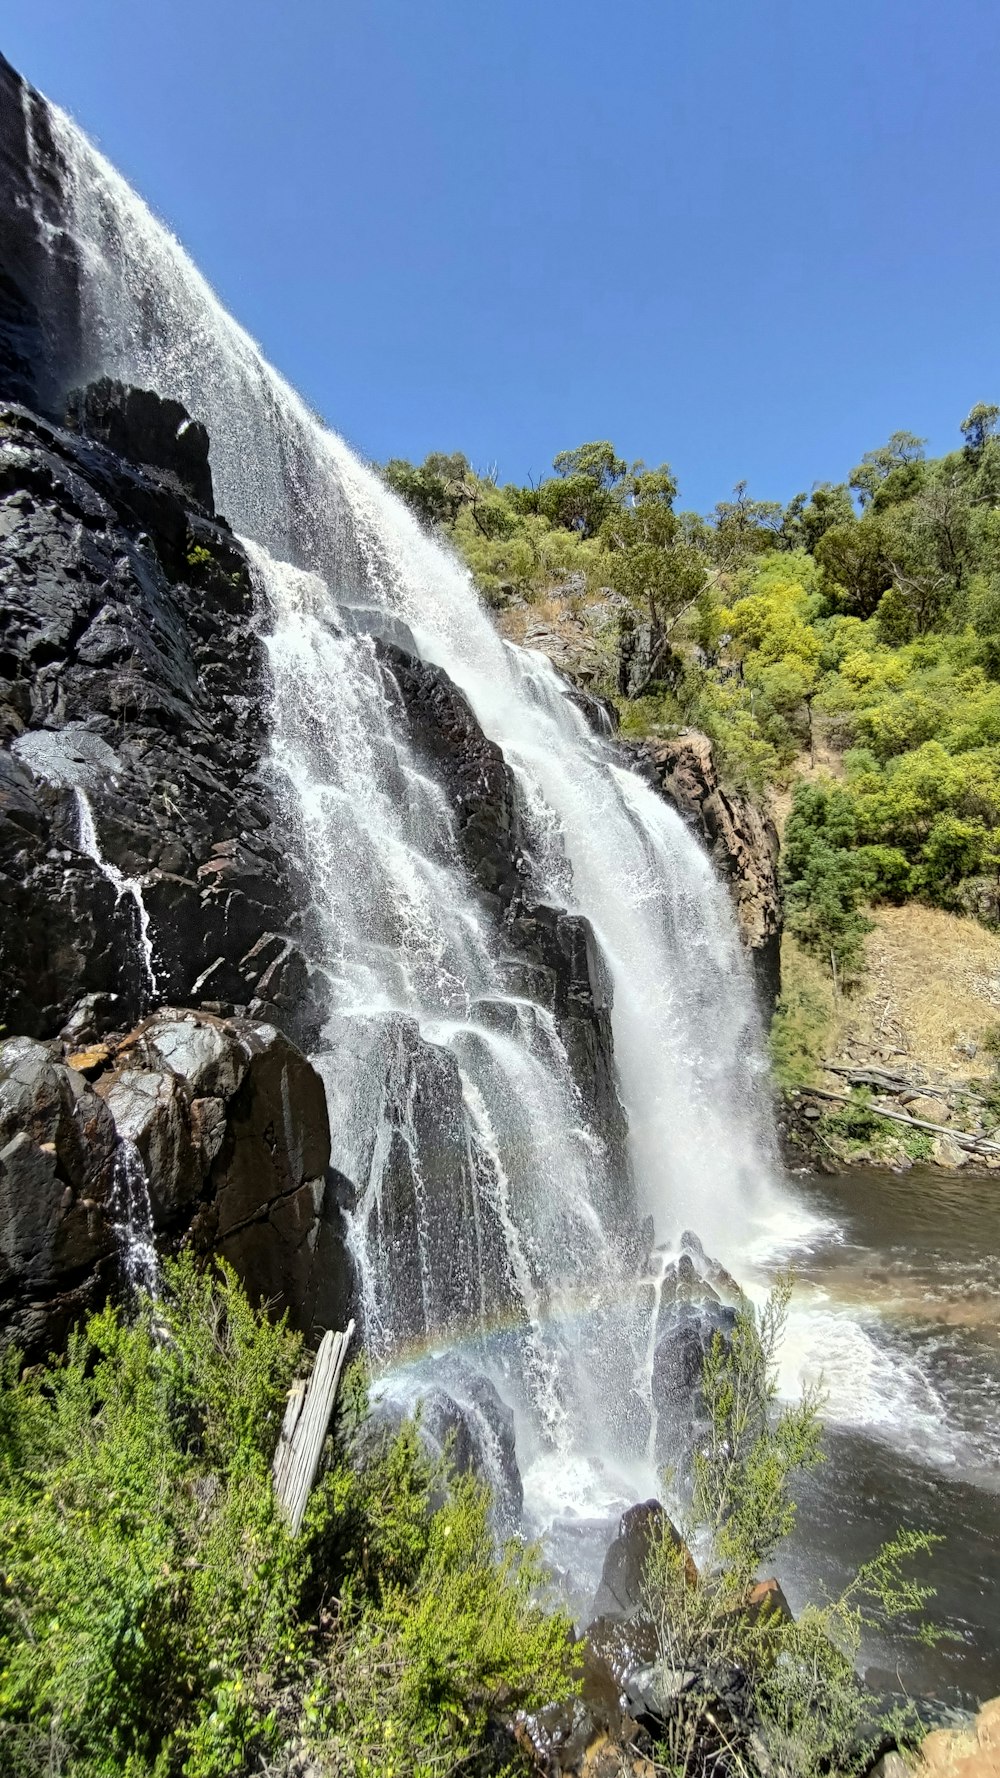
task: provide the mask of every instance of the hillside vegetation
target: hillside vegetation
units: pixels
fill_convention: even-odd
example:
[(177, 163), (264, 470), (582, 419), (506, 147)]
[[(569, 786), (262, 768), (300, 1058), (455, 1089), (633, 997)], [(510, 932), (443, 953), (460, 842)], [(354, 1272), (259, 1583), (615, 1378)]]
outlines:
[(419, 468), (396, 459), (385, 476), (424, 521), (449, 537), (507, 628), (523, 635), (532, 607), (552, 614), (554, 598), (586, 638), (592, 688), (615, 699), (625, 734), (663, 734), (691, 724), (709, 733), (726, 780), (784, 812), (783, 857), (788, 929), (841, 988), (861, 975), (870, 908), (916, 902), (1000, 924), (1000, 408), (979, 403), (960, 425), (961, 447), (936, 460), (925, 457), (923, 441), (904, 431), (864, 454), (842, 483), (817, 485), (785, 504), (752, 498), (743, 483), (708, 516), (676, 511), (676, 483), (668, 465), (629, 464), (605, 441), (558, 454), (551, 477), (531, 486), (506, 486), (474, 473), (462, 455), (430, 456)]

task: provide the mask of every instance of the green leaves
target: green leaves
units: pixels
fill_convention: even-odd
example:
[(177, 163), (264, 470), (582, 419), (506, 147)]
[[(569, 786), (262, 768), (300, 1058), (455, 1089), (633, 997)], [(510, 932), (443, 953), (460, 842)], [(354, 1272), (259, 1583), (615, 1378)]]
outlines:
[[(807, 1392), (789, 1403), (777, 1395), (777, 1360), (791, 1294), (791, 1278), (784, 1277), (759, 1310), (742, 1301), (729, 1336), (717, 1334), (703, 1364), (702, 1392), (707, 1428), (696, 1455), (693, 1500), (679, 1537), (666, 1518), (651, 1538), (644, 1585), (646, 1607), (658, 1640), (658, 1678), (653, 1686), (663, 1723), (662, 1761), (672, 1772), (782, 1773), (788, 1778), (835, 1778), (869, 1771), (882, 1735), (908, 1746), (918, 1729), (914, 1715), (887, 1712), (859, 1681), (855, 1666), (865, 1626), (917, 1618), (933, 1594), (906, 1567), (936, 1541), (922, 1532), (903, 1531), (875, 1552), (837, 1599), (808, 1606), (793, 1620), (777, 1602), (753, 1597), (754, 1584), (793, 1525), (795, 1480), (820, 1460), (820, 1391)], [(692, 1571), (685, 1546), (698, 1551), (698, 1573)], [(934, 1631), (918, 1625), (915, 1633), (928, 1638)]]
[[(488, 1492), (429, 1459), (410, 1421), (357, 1471), (333, 1454), (311, 1498), (301, 1536), (291, 1540), (273, 1499), (270, 1468), (288, 1388), (302, 1354), (299, 1337), (251, 1307), (226, 1266), (206, 1277), (185, 1257), (165, 1267), (163, 1295), (127, 1321), (115, 1308), (101, 1311), (72, 1340), (67, 1357), (22, 1376), (14, 1354), (0, 1364), (0, 1778), (50, 1769), (66, 1778), (231, 1778), (267, 1767), (301, 1737), (330, 1752), (333, 1771), (440, 1775), (473, 1755), (491, 1712), (564, 1697), (574, 1684), (567, 1620), (545, 1611), (538, 1553), (512, 1545), (498, 1555), (490, 1525)], [(357, 1435), (363, 1386), (355, 1370), (346, 1406), (349, 1425)]]

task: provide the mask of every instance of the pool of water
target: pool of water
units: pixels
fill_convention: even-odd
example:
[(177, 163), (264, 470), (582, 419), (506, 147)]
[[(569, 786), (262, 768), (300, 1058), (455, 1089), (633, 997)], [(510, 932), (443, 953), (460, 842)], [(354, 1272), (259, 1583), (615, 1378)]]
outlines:
[[(839, 1587), (881, 1541), (903, 1525), (927, 1529), (943, 1540), (920, 1566), (937, 1593), (928, 1613), (948, 1634), (930, 1650), (900, 1636), (870, 1640), (863, 1654), (878, 1681), (956, 1701), (1000, 1693), (1000, 1178), (915, 1170), (899, 1175), (863, 1170), (841, 1177), (792, 1179), (788, 1188), (809, 1221), (810, 1235), (788, 1254), (797, 1280), (781, 1364), (785, 1390), (821, 1373), (825, 1387), (826, 1463), (801, 1485), (798, 1529), (776, 1562), (793, 1607)], [(757, 1282), (762, 1289), (773, 1264), (758, 1267)]]

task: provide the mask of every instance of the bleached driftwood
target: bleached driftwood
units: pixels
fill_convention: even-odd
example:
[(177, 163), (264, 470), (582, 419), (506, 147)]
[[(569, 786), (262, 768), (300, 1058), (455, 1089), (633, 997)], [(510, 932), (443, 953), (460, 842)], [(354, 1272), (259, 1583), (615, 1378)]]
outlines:
[(321, 1340), (309, 1379), (296, 1382), (291, 1389), (272, 1467), (273, 1484), (277, 1498), (294, 1536), (299, 1532), (311, 1489), (315, 1480), (347, 1353), (356, 1324), (351, 1320), (344, 1332), (328, 1330)]

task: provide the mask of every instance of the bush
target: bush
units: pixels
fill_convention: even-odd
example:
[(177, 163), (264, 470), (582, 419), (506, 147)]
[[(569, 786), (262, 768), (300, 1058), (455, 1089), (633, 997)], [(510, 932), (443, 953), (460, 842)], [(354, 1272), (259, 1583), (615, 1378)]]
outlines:
[(863, 942), (871, 923), (861, 909), (863, 876), (852, 849), (856, 834), (856, 820), (850, 794), (836, 785), (798, 784), (786, 826), (782, 867), (787, 897), (787, 926), (808, 951), (829, 960), (834, 978), (849, 979), (859, 972), (863, 958)]
[[(819, 1395), (806, 1392), (796, 1404), (777, 1405), (776, 1359), (791, 1293), (788, 1279), (781, 1281), (760, 1313), (744, 1302), (729, 1340), (717, 1333), (705, 1361), (702, 1383), (708, 1433), (695, 1459), (693, 1498), (678, 1539), (666, 1520), (652, 1539), (644, 1580), (645, 1602), (658, 1639), (656, 1705), (664, 1724), (660, 1753), (667, 1771), (679, 1775), (716, 1770), (781, 1773), (787, 1778), (818, 1778), (819, 1773), (852, 1774), (868, 1770), (886, 1734), (904, 1746), (914, 1736), (915, 1720), (886, 1714), (858, 1680), (855, 1666), (864, 1627), (922, 1612), (931, 1591), (908, 1577), (905, 1566), (934, 1542), (925, 1533), (901, 1531), (865, 1564), (839, 1598), (826, 1606), (808, 1606), (794, 1622), (777, 1610), (747, 1608), (754, 1582), (794, 1523), (793, 1479), (820, 1461)], [(699, 1573), (692, 1576), (684, 1545), (699, 1550)]]
[(298, 1337), (251, 1309), (230, 1271), (205, 1279), (186, 1259), (166, 1267), (163, 1297), (141, 1303), (132, 1320), (106, 1308), (72, 1339), (66, 1358), (22, 1375), (8, 1354), (0, 1387), (0, 1772), (11, 1778), (39, 1769), (73, 1778), (230, 1778), (280, 1759), (293, 1736), (313, 1740), (329, 1772), (389, 1773), (398, 1746), (410, 1749), (399, 1772), (426, 1776), (448, 1773), (480, 1748), (491, 1711), (565, 1695), (572, 1685), (567, 1622), (541, 1609), (538, 1555), (511, 1545), (498, 1556), (489, 1529), (487, 1492), (427, 1460), (410, 1424), (358, 1474), (336, 1451), (312, 1497), (301, 1536), (291, 1539), (274, 1501), (269, 1472), (289, 1384), (302, 1354)]

